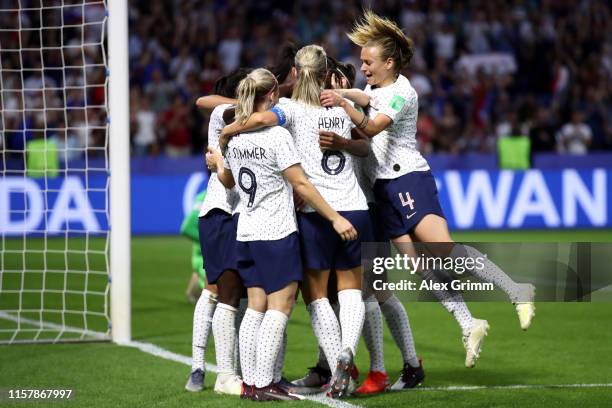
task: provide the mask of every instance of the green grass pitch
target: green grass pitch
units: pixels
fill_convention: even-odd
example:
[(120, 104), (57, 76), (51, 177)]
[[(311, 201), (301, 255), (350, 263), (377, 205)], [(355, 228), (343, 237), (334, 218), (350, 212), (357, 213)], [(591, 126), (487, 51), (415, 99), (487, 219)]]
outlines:
[[(411, 303), (406, 305), (415, 337), (418, 354), (422, 357), (427, 376), (424, 386), (438, 388), (386, 394), (365, 398), (349, 398), (346, 402), (363, 407), (534, 406), (611, 406), (612, 387), (573, 388), (563, 387), (532, 387), (540, 385), (593, 384), (612, 383), (612, 304), (599, 302), (587, 303), (538, 303), (534, 325), (526, 332), (521, 332), (512, 304), (496, 303), (470, 303), (473, 315), (489, 320), (491, 328), (476, 369), (463, 368), (464, 353), (458, 328), (453, 319), (437, 303)], [(216, 376), (207, 372), (205, 392), (195, 394), (182, 391), (189, 371), (189, 366), (155, 357), (132, 348), (105, 343), (73, 344), (0, 346), (0, 406), (105, 407), (206, 407), (249, 406), (254, 403), (214, 394), (211, 389)], [(134, 238), (132, 246), (132, 323), (134, 340), (152, 343), (173, 352), (188, 356), (191, 352), (191, 326), (193, 307), (185, 301), (184, 292), (189, 274), (190, 243), (182, 237)], [(300, 377), (316, 359), (316, 344), (303, 303), (298, 303), (289, 325), (289, 339), (285, 373), (289, 379)], [(612, 231), (522, 232), (453, 233), (459, 241), (589, 241), (612, 242)], [(62, 402), (10, 402), (6, 399), (7, 389), (60, 388), (74, 390), (74, 399)], [(19, 248), (21, 241), (2, 240), (3, 268), (20, 268), (23, 262), (36, 264), (44, 261), (41, 254), (31, 253), (24, 258), (9, 257), (7, 250)], [(401, 369), (401, 357), (387, 330), (385, 336), (385, 363), (393, 382)], [(364, 378), (368, 367), (368, 355), (362, 342), (356, 360)], [(452, 386), (502, 386), (526, 384), (527, 388), (490, 388), (475, 390), (451, 390)], [(312, 407), (323, 405), (307, 401), (286, 403), (291, 406)], [(208, 362), (214, 362), (214, 351), (211, 343), (207, 357)], [(65, 245), (64, 241), (49, 240), (47, 245)], [(10, 301), (0, 298), (0, 309)], [(41, 240), (32, 242), (33, 247), (44, 245)], [(104, 322), (90, 322), (92, 326), (103, 326)], [(88, 260), (63, 260), (69, 263)], [(10, 279), (4, 278), (5, 290)]]

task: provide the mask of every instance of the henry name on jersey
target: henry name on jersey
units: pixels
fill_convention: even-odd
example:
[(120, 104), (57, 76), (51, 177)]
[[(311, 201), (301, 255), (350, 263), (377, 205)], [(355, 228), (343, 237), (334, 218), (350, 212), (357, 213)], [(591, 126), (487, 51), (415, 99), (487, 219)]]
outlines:
[(342, 117), (336, 117), (320, 116), (318, 122), (319, 130), (334, 131), (341, 133), (344, 129), (346, 119)]

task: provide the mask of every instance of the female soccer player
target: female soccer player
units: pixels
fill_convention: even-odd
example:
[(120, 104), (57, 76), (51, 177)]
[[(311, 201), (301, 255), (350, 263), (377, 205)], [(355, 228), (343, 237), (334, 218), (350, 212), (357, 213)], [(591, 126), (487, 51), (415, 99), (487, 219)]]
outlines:
[[(193, 367), (187, 386), (188, 390), (197, 391), (202, 389), (204, 378), (204, 353), (206, 346), (204, 342), (206, 329), (211, 318), (218, 370), (219, 370), (214, 388), (215, 392), (239, 396), (242, 389), (242, 382), (239, 377), (235, 351), (237, 347), (236, 322), (240, 298), (244, 288), (237, 270), (236, 249), (236, 229), (238, 214), (238, 193), (234, 190), (226, 190), (220, 182), (215, 174), (211, 174), (207, 187), (207, 194), (199, 214), (199, 237), (208, 283), (217, 285), (218, 297), (212, 296), (205, 291), (197, 302), (194, 318)], [(234, 97), (238, 83), (249, 73), (248, 69), (238, 69), (216, 82), (215, 92), (225, 97)], [(218, 148), (219, 134), (224, 125), (223, 113), (230, 105), (224, 104), (214, 109), (210, 117), (208, 147)], [(196, 102), (202, 109), (201, 98)]]
[[(345, 241), (356, 240), (357, 233), (349, 221), (332, 209), (305, 176), (300, 164), (301, 160), (294, 145), (290, 134), (282, 127), (272, 127), (234, 137), (228, 145), (225, 165), (219, 155), (213, 160), (219, 179), (226, 187), (231, 188), (237, 183), (243, 208), (238, 223), (238, 264), (240, 273), (248, 289), (249, 305), (240, 332), (240, 351), (244, 385), (243, 397), (249, 396), (255, 400), (276, 400), (299, 399), (274, 384), (274, 365), (280, 349), (288, 318), (293, 307), (298, 282), (302, 280), (302, 270), (299, 241), (290, 184), (309, 206), (319, 213), (322, 220)], [(243, 123), (252, 113), (265, 111), (278, 100), (278, 84), (275, 78), (267, 69), (256, 69), (239, 84), (236, 117), (237, 123)]]
[[(364, 272), (364, 287), (365, 313), (363, 334), (366, 346), (370, 355), (370, 370), (363, 384), (356, 390), (356, 394), (375, 394), (383, 391), (390, 385), (384, 364), (382, 315), (384, 315), (394, 340), (400, 349), (404, 362), (412, 361), (414, 365), (419, 366), (408, 316), (404, 307), (394, 294), (388, 291), (375, 291), (371, 290), (373, 276), (380, 280), (387, 277), (383, 275), (374, 275), (367, 266)], [(321, 149), (344, 151), (354, 155), (355, 174), (367, 199), (375, 237), (377, 242), (375, 256), (389, 256), (388, 245), (384, 244), (386, 240), (378, 227), (377, 214), (374, 195), (365, 173), (365, 161), (369, 152), (369, 139), (357, 129), (352, 130), (353, 141), (328, 132), (320, 132), (320, 145)], [(328, 56), (328, 77), (326, 83), (326, 89), (351, 88), (355, 78), (355, 68), (350, 64), (343, 64)], [(330, 369), (319, 351), (319, 359), (316, 365), (310, 369), (304, 378), (294, 381), (296, 385), (311, 387), (323, 384)], [(424, 379), (422, 375), (401, 383), (403, 388), (410, 388), (417, 385)]]
[[(369, 158), (367, 165), (385, 235), (403, 252), (411, 255), (407, 245), (413, 242), (452, 242), (445, 219), (438, 201), (436, 184), (426, 161), (417, 150), (415, 137), (418, 106), (417, 94), (411, 84), (399, 71), (411, 60), (413, 52), (413, 42), (392, 22), (367, 10), (362, 21), (357, 24), (348, 36), (356, 44), (361, 47), (362, 70), (367, 80), (365, 91), (324, 91), (321, 96), (323, 106), (342, 106), (356, 125), (371, 138), (372, 154)], [(447, 310), (453, 314), (462, 328), (467, 367), (474, 367), (489, 326), (485, 320), (474, 319), (460, 295), (433, 291)], [(530, 291), (525, 285), (516, 284), (495, 265), (488, 260), (485, 268), (475, 275), (485, 280), (494, 282), (507, 293), (517, 304), (521, 326), (528, 326), (533, 314), (532, 298), (519, 299), (521, 292)], [(402, 379), (414, 379), (422, 369), (405, 363)], [(367, 115), (354, 108), (344, 97), (351, 99), (362, 106), (368, 106), (369, 111)], [(438, 280), (431, 271), (423, 271), (422, 276), (429, 280)]]
[[(419, 366), (408, 316), (403, 305), (391, 291), (372, 290), (372, 281), (375, 276), (380, 280), (386, 280), (386, 275), (374, 275), (368, 265), (364, 273), (364, 282), (363, 295), (365, 303), (365, 315), (363, 331), (363, 336), (370, 358), (370, 369), (364, 383), (356, 390), (357, 394), (371, 395), (385, 391), (390, 386), (384, 363), (383, 336), (382, 316), (384, 316), (393, 338), (400, 350), (405, 364), (411, 361), (414, 366)], [(378, 215), (374, 195), (366, 173), (365, 163), (368, 155), (362, 155), (355, 160), (355, 172), (367, 200), (375, 238), (378, 243), (372, 250), (376, 251), (375, 256), (390, 256), (387, 240), (379, 227)], [(343, 64), (333, 60), (336, 72), (332, 77), (328, 89), (351, 89), (354, 82), (355, 76), (355, 68), (350, 64)], [(340, 143), (338, 138), (325, 138), (321, 136), (321, 147), (349, 151), (352, 146), (363, 142), (362, 138), (368, 139), (359, 129), (353, 129), (353, 134), (357, 140)], [(420, 375), (404, 381), (400, 378), (392, 388), (411, 388), (422, 382), (424, 376)], [(370, 154), (369, 143), (365, 142)]]
[[(298, 221), (304, 268), (303, 296), (308, 308), (315, 333), (331, 367), (336, 367), (330, 386), (329, 395), (339, 397), (347, 395), (355, 353), (362, 328), (365, 310), (361, 295), (361, 242), (371, 241), (372, 235), (366, 200), (353, 171), (353, 157), (339, 151), (329, 150), (321, 151), (319, 144), (320, 132), (332, 132), (348, 139), (353, 126), (345, 112), (340, 108), (328, 109), (322, 108), (319, 99), (327, 73), (326, 54), (321, 46), (309, 45), (299, 50), (295, 57), (297, 80), (291, 99), (281, 99), (276, 113), (280, 118), (279, 122), (289, 130), (301, 155), (303, 166), (309, 179), (333, 208), (349, 219), (360, 232), (358, 240), (348, 243), (339, 242), (324, 221), (307, 206), (298, 212)], [(270, 112), (263, 112), (253, 116), (244, 124), (234, 123), (223, 130), (222, 135), (230, 135), (265, 125)], [(327, 287), (330, 271), (334, 266), (336, 271), (338, 296), (340, 307), (339, 324), (327, 297)]]
[(201, 205), (206, 195), (206, 190), (197, 195), (192, 210), (185, 218), (181, 226), (181, 234), (189, 238), (192, 242), (192, 266), (193, 274), (197, 277), (196, 284), (201, 292), (199, 296), (195, 298), (196, 307), (194, 311), (193, 322), (192, 345), (192, 370), (185, 388), (186, 390), (194, 392), (202, 391), (205, 373), (205, 353), (210, 334), (211, 322), (216, 307), (217, 299), (217, 290), (216, 285), (204, 285), (206, 279), (206, 275), (203, 265), (198, 226), (199, 220), (198, 216), (201, 209)]

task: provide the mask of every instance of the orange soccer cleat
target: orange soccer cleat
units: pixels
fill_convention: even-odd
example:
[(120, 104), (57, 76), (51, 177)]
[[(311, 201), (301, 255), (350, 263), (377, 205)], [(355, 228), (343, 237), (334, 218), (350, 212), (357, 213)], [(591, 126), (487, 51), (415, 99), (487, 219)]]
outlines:
[(356, 390), (356, 394), (363, 395), (370, 395), (380, 393), (385, 391), (389, 385), (389, 381), (388, 376), (385, 372), (375, 371), (370, 371), (367, 377), (361, 386)]

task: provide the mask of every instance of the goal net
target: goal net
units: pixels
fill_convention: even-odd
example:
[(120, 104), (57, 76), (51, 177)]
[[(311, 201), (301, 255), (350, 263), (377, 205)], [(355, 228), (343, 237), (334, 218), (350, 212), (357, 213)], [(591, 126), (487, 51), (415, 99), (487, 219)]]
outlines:
[(100, 0), (0, 0), (0, 255), (0, 343), (79, 341), (110, 339), (109, 211), (108, 102), (108, 70), (106, 49), (107, 3)]

